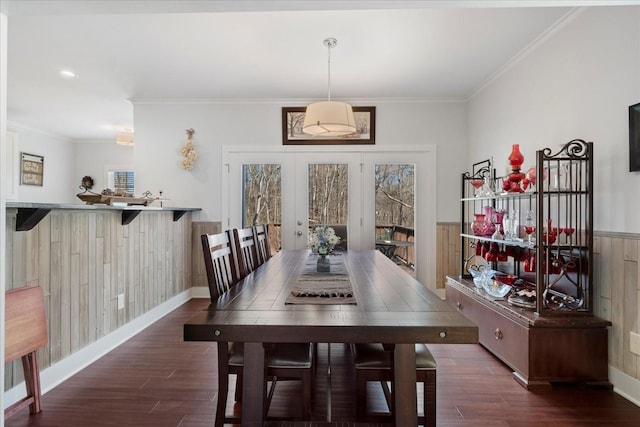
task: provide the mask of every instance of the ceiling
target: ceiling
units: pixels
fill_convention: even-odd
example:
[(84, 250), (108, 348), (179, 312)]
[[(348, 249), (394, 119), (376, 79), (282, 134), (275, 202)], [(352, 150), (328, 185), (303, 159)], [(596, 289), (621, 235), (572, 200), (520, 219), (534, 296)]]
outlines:
[[(8, 123), (34, 128), (76, 141), (113, 139), (118, 131), (133, 127), (133, 101), (182, 101), (256, 102), (280, 100), (307, 102), (327, 97), (327, 49), (321, 41), (329, 36), (339, 40), (331, 55), (331, 97), (355, 102), (387, 99), (400, 100), (465, 100), (478, 91), (488, 80), (575, 11), (571, 6), (605, 2), (581, 1), (293, 1), (1, 1), (1, 11), (8, 16)], [(60, 77), (60, 69), (72, 70), (77, 76), (72, 79)]]

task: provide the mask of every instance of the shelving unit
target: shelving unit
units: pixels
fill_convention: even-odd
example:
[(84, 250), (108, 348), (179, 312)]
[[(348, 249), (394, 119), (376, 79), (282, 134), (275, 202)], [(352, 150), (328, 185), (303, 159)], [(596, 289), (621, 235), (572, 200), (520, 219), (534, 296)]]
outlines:
[[(473, 165), (472, 170), (462, 175), (461, 220), (461, 273), (459, 277), (448, 277), (446, 289), (447, 301), (476, 323), (480, 331), (480, 343), (514, 369), (514, 376), (524, 387), (545, 386), (552, 382), (582, 382), (610, 388), (608, 377), (607, 332), (608, 322), (593, 316), (593, 253), (592, 249), (593, 183), (593, 143), (574, 139), (560, 147), (557, 152), (547, 148), (536, 152), (535, 172), (539, 172), (522, 193), (520, 183), (512, 183), (522, 178), (522, 173), (496, 177), (491, 159)], [(495, 298), (474, 285), (469, 271), (483, 264), (502, 274), (515, 275), (517, 279), (510, 293), (502, 298)], [(492, 217), (492, 212), (501, 212), (512, 221), (512, 235), (505, 238), (494, 230), (509, 227), (509, 220), (502, 224), (493, 218), (493, 227), (476, 222), (478, 213)], [(533, 243), (529, 243), (524, 224), (530, 228)], [(529, 220), (525, 221), (530, 210)]]

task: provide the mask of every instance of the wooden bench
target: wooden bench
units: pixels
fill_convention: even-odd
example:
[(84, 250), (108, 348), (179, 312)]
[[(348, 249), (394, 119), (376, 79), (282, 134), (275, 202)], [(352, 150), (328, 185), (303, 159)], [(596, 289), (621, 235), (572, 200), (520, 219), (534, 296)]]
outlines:
[(42, 287), (36, 286), (14, 289), (6, 292), (5, 303), (5, 365), (21, 357), (23, 366), (27, 396), (12, 405), (5, 410), (5, 419), (29, 405), (30, 415), (42, 411), (41, 400), (40, 375), (37, 359), (36, 351), (48, 343), (43, 293)]

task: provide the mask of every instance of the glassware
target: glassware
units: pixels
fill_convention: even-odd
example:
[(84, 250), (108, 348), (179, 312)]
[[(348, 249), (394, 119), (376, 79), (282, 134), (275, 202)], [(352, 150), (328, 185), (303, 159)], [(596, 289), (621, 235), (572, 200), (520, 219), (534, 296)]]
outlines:
[(511, 169), (511, 173), (509, 173), (507, 177), (511, 184), (508, 192), (516, 192), (521, 193), (523, 191), (519, 183), (525, 178), (525, 174), (521, 173), (521, 167), (524, 161), (524, 157), (521, 153), (519, 149), (519, 144), (512, 144), (512, 151), (508, 158)]
[(516, 208), (505, 215), (503, 219), (503, 225), (505, 240), (518, 241), (522, 241), (519, 238), (519, 212)]
[(493, 277), (496, 272), (485, 265), (481, 265), (474, 268), (473, 267), (468, 270), (473, 278), (473, 283), (477, 288), (482, 289), (485, 282), (493, 281)]
[(511, 166), (512, 170), (520, 170), (521, 167), (524, 161), (524, 157), (521, 153), (519, 149), (519, 144), (513, 144), (512, 146), (512, 150), (508, 158), (510, 166)]
[(532, 234), (535, 232), (536, 226), (535, 210), (528, 210), (525, 217), (524, 230), (527, 235), (527, 241), (529, 245), (533, 246), (535, 243), (535, 238), (532, 237)]
[(474, 214), (475, 218), (471, 225), (471, 229), (474, 235), (479, 236), (486, 236), (489, 225), (489, 222), (486, 221), (484, 214)]
[(575, 228), (565, 227), (564, 230), (564, 232), (566, 236), (566, 243), (570, 245), (572, 244), (571, 235), (575, 232)]
[(489, 178), (491, 177), (485, 177), (483, 181), (482, 190), (481, 189), (482, 195), (482, 196), (487, 197), (491, 197), (495, 195), (493, 188), (493, 184), (491, 179)]
[(483, 281), (482, 285), (484, 290), (490, 295), (497, 298), (501, 298), (507, 295), (511, 290), (512, 286), (498, 280), (500, 276), (496, 276), (496, 279), (488, 281)]
[(526, 174), (527, 179), (528, 177), (529, 183), (528, 188), (524, 188), (526, 192), (535, 192), (536, 180), (536, 168), (534, 167), (530, 167)]
[(535, 272), (536, 266), (536, 255), (535, 251), (529, 251), (529, 255), (527, 259), (525, 259), (523, 267), (524, 272)]
[(498, 261), (498, 257), (499, 253), (498, 244), (494, 242), (493, 241), (490, 245), (490, 249), (489, 250), (485, 255), (485, 259), (489, 262), (493, 262)]
[(483, 207), (485, 214), (485, 219), (488, 223), (486, 232), (485, 236), (492, 236), (494, 233), (496, 228), (494, 224), (494, 217), (495, 211), (493, 207), (488, 205)]
[(480, 179), (473, 179), (470, 181), (471, 185), (475, 188), (475, 197), (479, 197), (482, 196), (482, 192), (481, 188), (483, 187), (484, 183), (484, 181)]

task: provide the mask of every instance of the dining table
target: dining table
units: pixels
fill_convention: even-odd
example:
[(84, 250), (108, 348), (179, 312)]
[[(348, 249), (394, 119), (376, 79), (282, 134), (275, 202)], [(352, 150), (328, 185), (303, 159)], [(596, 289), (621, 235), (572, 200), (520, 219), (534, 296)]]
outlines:
[(346, 271), (354, 298), (345, 303), (344, 298), (337, 298), (335, 302), (314, 302), (320, 298), (300, 298), (293, 304), (291, 297), (301, 276), (313, 265), (317, 256), (308, 250), (281, 250), (216, 300), (212, 301), (208, 309), (197, 314), (184, 324), (184, 341), (244, 342), (244, 368), (242, 394), (242, 426), (262, 426), (264, 421), (264, 361), (265, 345), (272, 343), (384, 343), (391, 353), (394, 384), (395, 426), (417, 425), (415, 343), (448, 343), (453, 344), (478, 343), (478, 327), (437, 295), (377, 250), (350, 251), (329, 255), (331, 266), (340, 264), (341, 272)]

